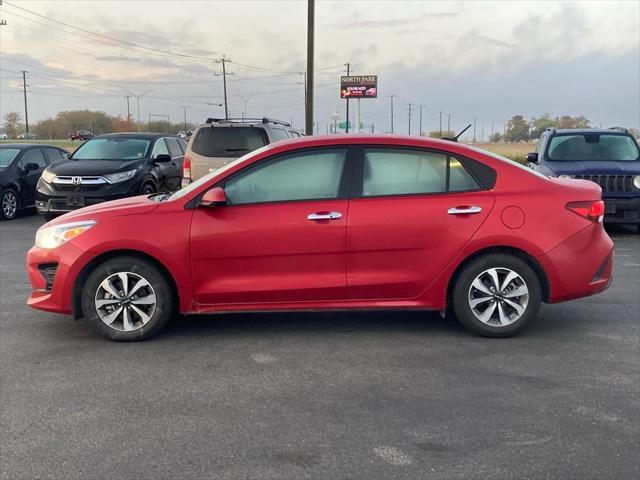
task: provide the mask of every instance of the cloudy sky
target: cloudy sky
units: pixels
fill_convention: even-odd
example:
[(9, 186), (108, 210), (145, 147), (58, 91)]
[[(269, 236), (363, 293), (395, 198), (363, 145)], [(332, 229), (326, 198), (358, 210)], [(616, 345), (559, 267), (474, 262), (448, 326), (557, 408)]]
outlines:
[[(634, 0), (617, 2), (431, 1), (316, 1), (316, 119), (323, 134), (334, 110), (344, 119), (344, 101), (339, 100), (339, 78), (350, 61), (353, 74), (378, 74), (379, 99), (362, 101), (362, 120), (380, 131), (390, 130), (390, 95), (395, 95), (395, 131), (407, 132), (409, 103), (413, 105), (412, 131), (418, 131), (419, 105), (423, 105), (423, 130), (437, 130), (440, 110), (445, 124), (450, 114), (453, 128), (459, 129), (477, 117), (478, 133), (499, 130), (512, 115), (585, 115), (594, 125), (640, 127), (640, 1)], [(248, 116), (269, 116), (290, 120), (302, 129), (304, 117), (303, 72), (306, 64), (306, 0), (234, 0), (200, 1), (126, 0), (47, 1), (3, 0), (0, 15), (8, 24), (0, 27), (0, 114), (22, 110), (21, 70), (28, 70), (29, 119), (37, 121), (54, 115), (61, 110), (88, 108), (126, 116), (126, 90), (136, 95), (152, 90), (140, 100), (142, 120), (151, 114), (169, 115), (174, 122), (183, 119), (183, 106), (187, 106), (188, 121), (198, 122), (209, 116), (222, 115), (222, 84), (220, 64), (214, 62), (224, 54), (230, 59), (228, 83), (229, 109), (239, 117), (246, 106)], [(136, 99), (131, 97), (131, 113), (136, 116)]]

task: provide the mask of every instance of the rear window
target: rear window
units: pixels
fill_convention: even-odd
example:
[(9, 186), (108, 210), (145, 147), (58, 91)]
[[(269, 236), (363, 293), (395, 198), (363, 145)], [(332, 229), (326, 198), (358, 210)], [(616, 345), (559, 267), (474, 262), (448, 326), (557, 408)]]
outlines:
[(199, 129), (193, 142), (191, 148), (197, 154), (209, 157), (238, 157), (264, 146), (269, 143), (264, 129), (256, 127), (234, 127), (204, 127)]
[(564, 135), (559, 135), (552, 137), (549, 143), (548, 151), (547, 155), (550, 160), (557, 161), (595, 161), (599, 160), (620, 161), (631, 161), (638, 160), (639, 156), (638, 148), (632, 138), (626, 135), (604, 134), (595, 132), (591, 133)]

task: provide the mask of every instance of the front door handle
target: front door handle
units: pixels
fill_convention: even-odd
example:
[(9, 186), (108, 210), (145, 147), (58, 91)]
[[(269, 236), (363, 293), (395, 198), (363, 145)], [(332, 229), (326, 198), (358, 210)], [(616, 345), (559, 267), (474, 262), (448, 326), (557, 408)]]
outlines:
[(457, 215), (474, 214), (482, 212), (482, 208), (478, 206), (458, 206), (460, 207), (456, 207), (450, 208), (447, 212), (448, 214), (453, 215)]
[(307, 219), (315, 221), (316, 220), (333, 220), (338, 219), (342, 217), (342, 214), (339, 212), (332, 211), (334, 212), (322, 212), (312, 213), (308, 215)]

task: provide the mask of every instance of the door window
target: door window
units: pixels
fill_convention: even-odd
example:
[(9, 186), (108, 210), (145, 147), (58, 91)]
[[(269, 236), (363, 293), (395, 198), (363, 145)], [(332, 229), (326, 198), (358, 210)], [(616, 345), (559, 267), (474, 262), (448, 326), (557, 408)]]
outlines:
[(183, 155), (182, 151), (178, 143), (177, 139), (173, 138), (165, 138), (165, 141), (167, 145), (170, 154), (172, 158), (179, 157)]
[(364, 155), (362, 196), (383, 196), (392, 195), (440, 193), (448, 191), (461, 191), (479, 189), (478, 184), (458, 159), (444, 154), (410, 149), (365, 148)]
[(347, 155), (346, 149), (324, 149), (312, 151), (299, 152), (274, 159), (240, 174), (227, 182), (225, 186), (225, 191), (228, 203), (232, 205), (251, 203), (302, 200), (325, 199), (334, 199), (338, 197), (342, 175)]
[(47, 165), (43, 154), (40, 149), (33, 149), (26, 151), (23, 155), (21, 160), (21, 164), (23, 168), (28, 163), (34, 163), (38, 165), (39, 169), (44, 169)]
[(163, 154), (170, 155), (164, 138), (161, 138), (156, 141), (153, 152), (152, 157), (153, 159), (157, 158), (158, 155)]
[(288, 139), (289, 137), (287, 133), (284, 129), (278, 128), (273, 128), (272, 131), (274, 135), (276, 141)]
[(62, 151), (52, 148), (46, 148), (45, 150), (47, 154), (48, 158), (50, 162), (55, 162), (61, 160), (65, 158)]

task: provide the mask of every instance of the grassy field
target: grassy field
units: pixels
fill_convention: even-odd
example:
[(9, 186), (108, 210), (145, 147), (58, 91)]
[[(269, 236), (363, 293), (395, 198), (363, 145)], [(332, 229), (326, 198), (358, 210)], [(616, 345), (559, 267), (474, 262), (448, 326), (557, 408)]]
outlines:
[[(536, 145), (528, 143), (477, 143), (476, 147), (484, 149), (511, 159), (520, 163), (525, 163), (525, 158), (527, 153), (534, 151)], [(0, 144), (16, 142), (25, 143), (43, 143), (55, 145), (66, 149), (72, 153), (81, 142), (77, 141), (73, 142), (67, 139), (59, 139), (57, 140), (41, 140), (31, 141), (9, 140), (0, 140)]]

